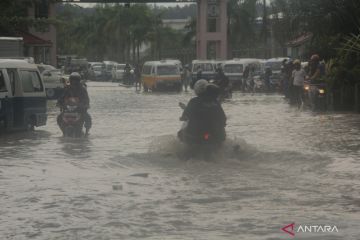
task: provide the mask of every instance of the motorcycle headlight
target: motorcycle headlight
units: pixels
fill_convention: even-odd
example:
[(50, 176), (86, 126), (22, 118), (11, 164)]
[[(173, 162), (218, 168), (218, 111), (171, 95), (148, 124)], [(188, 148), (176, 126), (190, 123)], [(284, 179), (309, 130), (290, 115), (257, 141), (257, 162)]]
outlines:
[(309, 85), (305, 85), (304, 88), (304, 90), (308, 91), (309, 89)]
[(319, 89), (319, 93), (322, 94), (326, 93), (325, 92), (325, 90), (323, 89)]

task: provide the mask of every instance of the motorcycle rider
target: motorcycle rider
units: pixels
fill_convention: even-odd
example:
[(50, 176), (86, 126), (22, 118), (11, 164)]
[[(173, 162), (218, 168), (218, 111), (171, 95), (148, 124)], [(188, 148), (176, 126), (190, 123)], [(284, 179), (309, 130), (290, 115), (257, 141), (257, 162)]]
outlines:
[(265, 71), (264, 77), (265, 81), (265, 83), (266, 91), (269, 92), (271, 91), (271, 88), (270, 79), (272, 75), (272, 71), (270, 67), (271, 66), (266, 66)]
[(312, 83), (314, 83), (320, 79), (325, 73), (325, 67), (320, 62), (320, 58), (318, 54), (315, 54), (311, 56), (311, 57), (309, 65), (308, 80)]
[(219, 94), (219, 89), (216, 85), (212, 84), (205, 80), (201, 79), (195, 83), (194, 88), (195, 93), (197, 96), (191, 99), (184, 110), (182, 115), (180, 119), (182, 121), (188, 121), (188, 125), (185, 129), (181, 129), (178, 133), (180, 140), (190, 143), (196, 143), (202, 140), (204, 133), (208, 133), (211, 137), (212, 135), (218, 144), (224, 141), (226, 135), (225, 133), (226, 117), (221, 105), (218, 101), (217, 98)]
[(130, 84), (128, 85), (132, 84), (131, 75), (131, 67), (129, 63), (126, 63), (124, 70), (124, 76), (125, 82), (123, 83), (128, 84)]
[(184, 86), (186, 93), (190, 82), (191, 82), (191, 78), (192, 76), (189, 65), (187, 63), (184, 67), (183, 72), (183, 86)]
[(303, 96), (304, 82), (306, 75), (305, 71), (301, 68), (301, 63), (298, 59), (294, 61), (294, 69), (292, 73), (293, 85), (294, 102), (297, 104), (298, 108), (300, 108), (302, 103), (303, 103)]
[(216, 72), (215, 80), (215, 84), (219, 87), (220, 93), (219, 93), (221, 98), (223, 99), (225, 98), (229, 98), (231, 93), (231, 89), (229, 87), (229, 83), (230, 83), (228, 78), (224, 73), (223, 69), (222, 69), (221, 65), (218, 65)]
[(249, 72), (250, 70), (249, 65), (247, 65), (244, 70), (243, 72), (242, 83), (242, 91), (244, 92), (246, 91), (248, 87), (247, 85), (247, 81), (249, 76)]
[[(63, 95), (59, 99), (57, 104), (60, 108), (64, 108), (66, 99), (70, 97), (75, 97), (79, 98), (79, 108), (83, 117), (84, 121), (84, 126), (86, 130), (84, 135), (88, 135), (90, 129), (92, 125), (92, 121), (91, 117), (87, 111), (90, 105), (89, 104), (90, 102), (87, 90), (86, 89), (81, 82), (81, 77), (79, 73), (75, 72), (72, 72), (69, 78), (70, 84), (70, 85), (65, 88)], [(64, 131), (64, 124), (62, 120), (62, 112), (57, 118), (57, 122), (63, 133)]]

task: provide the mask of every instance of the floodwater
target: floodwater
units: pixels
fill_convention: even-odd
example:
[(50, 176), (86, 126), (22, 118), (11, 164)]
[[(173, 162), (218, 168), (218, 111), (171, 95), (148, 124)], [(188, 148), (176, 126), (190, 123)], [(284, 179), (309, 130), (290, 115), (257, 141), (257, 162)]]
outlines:
[[(85, 239), (89, 240), (126, 239), (215, 239), (275, 240), (293, 238), (280, 230), (286, 225), (295, 223), (296, 228), (300, 225), (328, 225), (337, 227), (338, 232), (312, 233), (295, 232), (295, 239), (347, 240), (360, 239), (360, 115), (345, 113), (317, 114), (292, 108), (278, 95), (235, 93), (232, 100), (223, 104), (228, 120), (227, 131), (229, 140), (223, 148), (209, 159), (182, 159), (184, 148), (176, 139), (176, 133), (182, 124), (178, 120), (181, 113), (178, 102), (185, 102), (192, 97), (192, 93), (170, 94), (136, 93), (133, 88), (120, 87), (113, 83), (92, 83), (87, 87), (92, 101), (90, 112), (94, 121), (91, 135), (86, 139), (64, 139), (56, 124), (57, 109), (54, 102), (49, 102), (49, 116), (47, 126), (30, 133), (17, 133), (0, 137), (0, 239)], [(240, 150), (237, 154), (231, 148), (240, 143)]]

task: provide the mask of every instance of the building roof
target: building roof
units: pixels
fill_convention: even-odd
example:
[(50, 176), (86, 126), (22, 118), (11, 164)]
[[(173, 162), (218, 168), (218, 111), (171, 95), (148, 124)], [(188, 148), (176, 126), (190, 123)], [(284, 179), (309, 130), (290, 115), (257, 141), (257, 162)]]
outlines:
[(27, 60), (13, 59), (0, 59), (0, 67), (3, 68), (13, 68), (28, 69), (32, 69), (37, 70), (37, 66), (34, 64), (29, 63)]
[(29, 45), (46, 46), (52, 46), (52, 42), (47, 40), (42, 39), (34, 35), (27, 32), (19, 32), (16, 34), (20, 37), (22, 37), (25, 45)]
[(307, 42), (312, 38), (313, 34), (311, 33), (305, 33), (301, 35), (294, 39), (290, 41), (286, 44), (289, 47), (294, 47), (299, 46)]

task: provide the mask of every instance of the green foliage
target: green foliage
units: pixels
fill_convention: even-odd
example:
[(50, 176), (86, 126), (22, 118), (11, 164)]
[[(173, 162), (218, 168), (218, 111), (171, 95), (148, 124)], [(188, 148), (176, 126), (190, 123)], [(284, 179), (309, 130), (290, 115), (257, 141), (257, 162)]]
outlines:
[(341, 48), (336, 49), (335, 57), (329, 60), (327, 64), (327, 80), (330, 89), (337, 89), (343, 86), (353, 86), (358, 83), (360, 83), (360, 35), (351, 34), (338, 41), (341, 42)]
[[(58, 44), (62, 54), (77, 54), (93, 60), (99, 60), (108, 59), (120, 61), (138, 61), (139, 48), (144, 44), (150, 45), (150, 50), (148, 54), (154, 59), (162, 57), (162, 53), (172, 48), (181, 46), (183, 35), (180, 33), (162, 26), (162, 11), (155, 12), (145, 4), (134, 4), (129, 8), (119, 4), (98, 4), (92, 12), (87, 12), (83, 9), (67, 5), (58, 15), (58, 19), (62, 22), (58, 29)], [(72, 22), (67, 20), (72, 18)]]
[(29, 27), (33, 27), (40, 32), (44, 31), (48, 28), (50, 24), (55, 24), (57, 23), (55, 19), (36, 19), (28, 17), (28, 7), (31, 7), (35, 1), (29, 0), (0, 0), (0, 35), (12, 35), (18, 31), (27, 31)]
[(319, 53), (321, 57), (328, 59), (337, 55), (336, 49), (340, 48), (342, 44), (344, 36), (351, 34), (359, 34), (360, 18), (360, 1), (348, 0), (274, 0), (272, 4), (273, 13), (281, 13), (282, 17), (276, 24), (275, 37), (289, 41), (290, 40), (304, 33), (313, 33), (313, 39), (307, 53), (310, 55), (315, 52)]
[(237, 46), (237, 48), (242, 47), (254, 47), (254, 43), (256, 43), (257, 36), (255, 32), (255, 20), (257, 16), (257, 0), (246, 0), (242, 1), (234, 0), (228, 0), (228, 23), (229, 21), (228, 27), (229, 41), (232, 46)]

